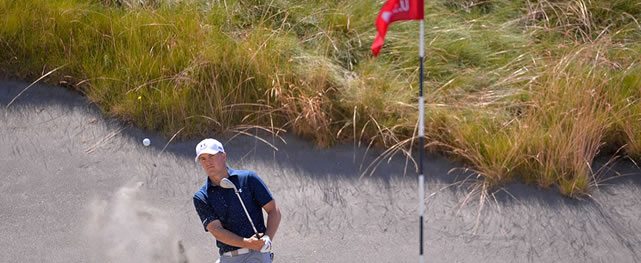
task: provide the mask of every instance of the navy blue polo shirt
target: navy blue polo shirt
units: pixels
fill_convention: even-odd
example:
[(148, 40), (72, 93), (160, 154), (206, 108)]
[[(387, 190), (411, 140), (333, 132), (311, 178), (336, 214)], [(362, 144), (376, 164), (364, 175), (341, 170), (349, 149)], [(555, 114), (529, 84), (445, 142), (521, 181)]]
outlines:
[[(196, 210), (206, 231), (208, 224), (215, 220), (219, 220), (225, 229), (234, 233), (239, 236), (248, 238), (255, 234), (239, 200), (233, 189), (226, 189), (219, 186), (215, 185), (207, 178), (205, 183), (194, 195), (193, 199)], [(235, 184), (256, 228), (259, 233), (264, 233), (266, 228), (262, 211), (262, 207), (273, 199), (272, 195), (267, 187), (261, 179), (253, 171), (241, 170), (235, 170), (228, 167), (228, 179)], [(238, 249), (238, 247), (232, 246), (221, 242), (217, 240), (217, 244), (220, 254)]]

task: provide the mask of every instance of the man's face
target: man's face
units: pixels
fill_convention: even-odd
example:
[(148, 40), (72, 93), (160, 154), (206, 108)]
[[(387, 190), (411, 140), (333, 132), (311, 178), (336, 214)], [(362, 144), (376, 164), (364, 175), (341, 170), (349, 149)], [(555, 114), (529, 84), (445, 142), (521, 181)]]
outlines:
[(221, 152), (213, 155), (211, 154), (201, 154), (198, 159), (201, 166), (206, 172), (209, 178), (213, 180), (215, 184), (219, 184), (220, 180), (227, 176), (226, 159), (226, 154)]

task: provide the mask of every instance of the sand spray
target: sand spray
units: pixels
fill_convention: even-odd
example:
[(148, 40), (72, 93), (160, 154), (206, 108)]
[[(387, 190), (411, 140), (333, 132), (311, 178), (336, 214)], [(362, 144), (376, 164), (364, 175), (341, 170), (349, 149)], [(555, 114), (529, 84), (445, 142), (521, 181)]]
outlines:
[(185, 250), (182, 243), (176, 234), (167, 218), (162, 211), (139, 198), (142, 183), (138, 182), (121, 187), (109, 200), (94, 199), (89, 203), (89, 215), (85, 230), (90, 244), (94, 262), (139, 262), (143, 263), (160, 262), (185, 263), (189, 262), (185, 254)]

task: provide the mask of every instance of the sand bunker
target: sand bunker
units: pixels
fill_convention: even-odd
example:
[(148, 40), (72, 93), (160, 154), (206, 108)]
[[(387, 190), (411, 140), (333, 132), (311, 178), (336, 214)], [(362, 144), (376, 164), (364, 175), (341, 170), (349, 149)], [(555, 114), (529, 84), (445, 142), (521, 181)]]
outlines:
[[(0, 258), (7, 262), (212, 262), (218, 257), (213, 238), (203, 231), (190, 199), (204, 180), (204, 175), (193, 161), (193, 147), (197, 141), (167, 143), (167, 139), (106, 119), (78, 94), (59, 88), (36, 85), (21, 95), (9, 108), (5, 107), (29, 83), (6, 81), (0, 84), (0, 210)], [(223, 138), (231, 166), (256, 170), (272, 190), (284, 214), (274, 245), (277, 262), (416, 262), (418, 253), (417, 180), (411, 169), (404, 175), (405, 160), (400, 156), (380, 165), (373, 175), (360, 178), (362, 162), (371, 162), (377, 154), (351, 145), (343, 145), (325, 150), (316, 149), (308, 143), (288, 136), (285, 143), (269, 138), (278, 151), (251, 137)], [(573, 200), (562, 197), (556, 192), (517, 184), (508, 186), (480, 206), (478, 196), (448, 172), (457, 165), (437, 156), (430, 156), (426, 163), (427, 184), (425, 245), (427, 262), (639, 262), (641, 247), (641, 174), (636, 167), (622, 162), (612, 169), (627, 176), (608, 181), (597, 189), (590, 200)], [(153, 144), (145, 148), (140, 142), (147, 136)]]

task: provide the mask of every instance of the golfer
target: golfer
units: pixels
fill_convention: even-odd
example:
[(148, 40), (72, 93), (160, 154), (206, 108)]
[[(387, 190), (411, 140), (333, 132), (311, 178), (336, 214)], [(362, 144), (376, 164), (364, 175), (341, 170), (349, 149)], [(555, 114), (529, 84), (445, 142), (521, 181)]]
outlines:
[[(252, 171), (231, 169), (226, 164), (226, 155), (222, 144), (218, 140), (207, 138), (196, 145), (196, 160), (207, 174), (207, 180), (193, 198), (195, 208), (200, 218), (204, 228), (215, 237), (220, 256), (218, 262), (222, 263), (243, 262), (272, 262), (271, 243), (277, 231), (281, 218), (281, 213), (270, 191), (261, 179)], [(225, 177), (235, 185), (242, 200), (242, 204), (234, 189), (223, 188), (220, 183)], [(247, 214), (248, 212), (259, 235), (257, 236)], [(267, 223), (265, 226), (263, 215), (263, 208), (267, 214)], [(246, 209), (246, 214), (243, 203)]]

